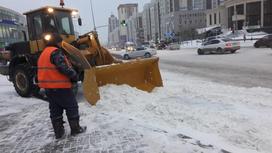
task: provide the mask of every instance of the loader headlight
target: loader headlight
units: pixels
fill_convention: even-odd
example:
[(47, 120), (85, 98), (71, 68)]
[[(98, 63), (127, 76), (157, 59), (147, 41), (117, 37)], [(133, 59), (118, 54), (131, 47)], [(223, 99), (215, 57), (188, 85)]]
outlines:
[(93, 34), (90, 34), (90, 38), (91, 40), (95, 38), (94, 37)]
[(50, 41), (52, 37), (50, 34), (46, 34), (44, 37), (44, 38), (46, 41)]
[(53, 8), (49, 8), (47, 9), (49, 13), (53, 13), (54, 11), (54, 9)]
[(77, 16), (78, 14), (78, 12), (76, 11), (72, 11), (72, 13), (71, 13), (73, 17)]

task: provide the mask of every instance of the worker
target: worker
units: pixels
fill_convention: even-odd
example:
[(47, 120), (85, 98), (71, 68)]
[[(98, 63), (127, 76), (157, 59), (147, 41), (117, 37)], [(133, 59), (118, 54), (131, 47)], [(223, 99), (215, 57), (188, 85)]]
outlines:
[(45, 93), (49, 101), (50, 116), (54, 131), (56, 139), (60, 139), (64, 136), (65, 132), (63, 124), (65, 123), (63, 120), (63, 111), (65, 110), (71, 130), (71, 136), (81, 133), (85, 132), (87, 127), (85, 126), (80, 126), (79, 122), (80, 118), (79, 114), (77, 101), (73, 92), (72, 87), (72, 83), (78, 81), (78, 76), (76, 72), (72, 67), (70, 63), (64, 53), (61, 47), (62, 37), (58, 34), (51, 34), (51, 37), (46, 47), (41, 54), (38, 60), (38, 83), (39, 87), (45, 89)]

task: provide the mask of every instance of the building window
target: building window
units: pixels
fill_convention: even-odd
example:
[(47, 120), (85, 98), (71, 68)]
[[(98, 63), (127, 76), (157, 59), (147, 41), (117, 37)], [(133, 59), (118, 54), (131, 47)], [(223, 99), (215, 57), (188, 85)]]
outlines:
[(272, 6), (272, 1), (270, 0), (265, 0), (264, 3), (264, 26), (272, 26), (272, 8), (271, 10)]
[(221, 13), (219, 11), (219, 24), (221, 24)]
[(3, 35), (3, 28), (4, 27), (0, 26), (0, 38), (1, 38), (5, 37)]
[(239, 15), (243, 15), (244, 13), (244, 5), (242, 3), (241, 5), (237, 5), (236, 8), (237, 14)]
[(209, 18), (210, 22), (210, 25), (212, 25), (212, 15), (210, 14), (209, 16), (210, 20)]
[(5, 26), (6, 34), (7, 38), (10, 38), (10, 31), (8, 27), (9, 26)]
[(232, 6), (233, 7), (229, 7), (228, 10), (228, 26), (229, 28), (233, 28), (233, 24), (232, 17), (234, 14), (234, 7)]
[(261, 2), (255, 2), (253, 3), (248, 3), (246, 9), (247, 7), (247, 21), (249, 26), (260, 25), (261, 17)]
[(217, 14), (215, 12), (214, 17), (214, 23), (216, 26), (217, 22)]
[(33, 24), (35, 28), (35, 33), (36, 37), (41, 36), (43, 32), (42, 24), (42, 20), (40, 16), (38, 15), (39, 16), (35, 16), (33, 19)]

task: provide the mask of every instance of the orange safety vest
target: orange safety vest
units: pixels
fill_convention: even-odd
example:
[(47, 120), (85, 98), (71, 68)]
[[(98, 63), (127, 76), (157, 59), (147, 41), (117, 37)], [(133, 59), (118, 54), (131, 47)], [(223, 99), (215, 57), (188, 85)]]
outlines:
[[(50, 59), (53, 52), (59, 48), (53, 47), (46, 47), (40, 56), (38, 60), (38, 85), (40, 88), (51, 89), (67, 88), (71, 88), (72, 86), (72, 84), (70, 80), (67, 76), (63, 74), (58, 71), (56, 66), (55, 65), (51, 63)], [(65, 60), (69, 67), (71, 65), (65, 56)]]

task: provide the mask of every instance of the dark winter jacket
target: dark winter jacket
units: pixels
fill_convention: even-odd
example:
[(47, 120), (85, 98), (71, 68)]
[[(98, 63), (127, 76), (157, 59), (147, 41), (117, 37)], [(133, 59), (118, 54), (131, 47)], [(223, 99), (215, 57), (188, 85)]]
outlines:
[(64, 55), (62, 50), (60, 49), (59, 49), (55, 51), (51, 54), (51, 63), (55, 65), (56, 65), (57, 69), (63, 74), (67, 76), (73, 81), (77, 81), (77, 72), (72, 68), (67, 65), (65, 61), (65, 55)]

